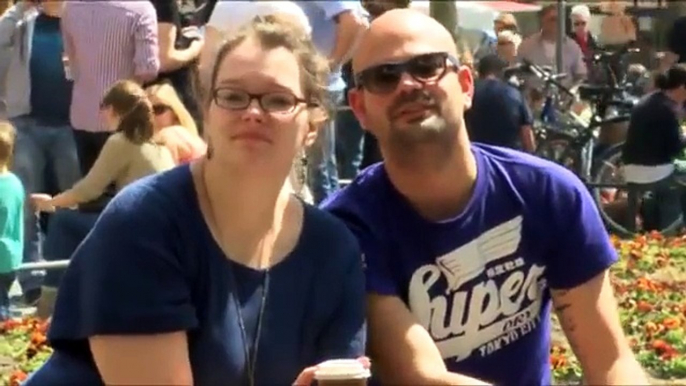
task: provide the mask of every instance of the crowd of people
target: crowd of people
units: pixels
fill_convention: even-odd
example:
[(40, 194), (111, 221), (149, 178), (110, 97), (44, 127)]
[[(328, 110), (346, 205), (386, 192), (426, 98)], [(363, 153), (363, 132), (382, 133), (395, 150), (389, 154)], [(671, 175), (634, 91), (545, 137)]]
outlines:
[[(555, 311), (590, 384), (646, 383), (621, 328), (607, 270), (618, 259), (587, 189), (569, 170), (519, 151), (469, 141), (483, 111), (482, 85), (475, 86), (474, 71), (449, 30), (426, 15), (407, 9), (408, 1), (246, 1), (216, 2), (184, 14), (182, 1), (41, 2), (22, 0), (0, 16), (0, 95), (5, 100), (7, 120), (0, 123), (0, 188), (1, 253), (13, 258), (0, 262), (1, 308), (7, 318), (8, 291), (21, 261), (72, 259), (66, 272), (27, 272), (19, 277), (26, 304), (49, 298), (54, 305), (48, 338), (55, 353), (24, 385), (252, 385), (311, 384), (323, 360), (349, 358), (372, 370), (374, 383), (416, 385), (549, 384), (550, 312)], [(479, 77), (494, 79), (502, 64), (489, 54), (551, 59), (548, 41), (554, 7), (541, 10), (542, 32), (524, 40), (518, 52), (498, 43), (476, 63)], [(529, 151), (535, 145), (522, 128), (530, 125), (524, 100), (511, 93), (505, 95), (518, 103), (516, 126), (508, 138)], [(575, 76), (585, 76), (584, 46), (571, 40), (568, 69)], [(495, 21), (499, 41), (519, 41), (510, 14)], [(384, 160), (359, 171), (365, 157)], [(355, 180), (339, 190), (339, 174)], [(350, 107), (335, 115), (341, 102)]]

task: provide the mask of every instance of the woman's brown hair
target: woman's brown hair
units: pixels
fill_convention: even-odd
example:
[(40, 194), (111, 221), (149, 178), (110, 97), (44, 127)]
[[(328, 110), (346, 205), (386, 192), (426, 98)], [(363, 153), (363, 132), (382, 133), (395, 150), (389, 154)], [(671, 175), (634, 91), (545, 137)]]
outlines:
[(316, 106), (317, 111), (311, 115), (311, 123), (319, 126), (327, 120), (331, 113), (331, 106), (327, 89), (329, 70), (328, 60), (317, 52), (308, 32), (299, 24), (293, 21), (290, 17), (281, 15), (267, 15), (256, 17), (224, 42), (219, 50), (211, 72), (210, 89), (206, 96), (206, 106), (212, 103), (213, 93), (217, 80), (219, 69), (226, 56), (242, 43), (250, 38), (255, 39), (263, 48), (268, 50), (282, 47), (293, 53), (301, 66), (301, 82), (304, 93), (304, 99)]
[(116, 82), (106, 93), (102, 101), (101, 106), (103, 108), (111, 107), (120, 120), (116, 131), (121, 132), (130, 141), (134, 143), (139, 144), (150, 141), (154, 133), (154, 117), (152, 105), (143, 88), (133, 81), (124, 80)]

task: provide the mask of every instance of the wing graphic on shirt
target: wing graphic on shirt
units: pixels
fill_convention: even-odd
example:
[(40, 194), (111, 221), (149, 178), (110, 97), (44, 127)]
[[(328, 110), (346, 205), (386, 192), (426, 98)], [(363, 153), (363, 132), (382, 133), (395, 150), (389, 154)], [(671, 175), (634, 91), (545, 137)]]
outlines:
[(518, 216), (487, 231), (468, 243), (436, 260), (438, 267), (445, 276), (448, 283), (446, 292), (456, 291), (465, 283), (475, 278), (484, 271), (486, 264), (490, 263), (514, 253), (519, 246), (521, 240), (522, 216)]

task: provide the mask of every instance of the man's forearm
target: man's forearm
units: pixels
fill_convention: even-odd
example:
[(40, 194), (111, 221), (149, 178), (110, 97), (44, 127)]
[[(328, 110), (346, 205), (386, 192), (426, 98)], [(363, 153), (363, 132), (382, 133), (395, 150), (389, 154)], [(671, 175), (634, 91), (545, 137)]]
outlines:
[(171, 72), (186, 66), (200, 55), (199, 42), (194, 40), (188, 48), (181, 50), (173, 49), (167, 57), (161, 58), (161, 65), (160, 72)]
[[(343, 63), (351, 53), (357, 40), (364, 28), (363, 24), (358, 23), (358, 16), (351, 16), (355, 19), (345, 21), (340, 20), (337, 26), (336, 42), (329, 58), (332, 67), (342, 65)], [(344, 15), (339, 15), (340, 17)]]
[(520, 136), (522, 140), (522, 144), (525, 151), (532, 153), (535, 151), (536, 146), (534, 133), (532, 127), (529, 125), (525, 125), (521, 127)]
[(584, 374), (584, 384), (589, 385), (649, 385), (645, 372), (632, 354), (630, 354), (625, 357), (618, 359), (608, 371), (597, 374)]
[(445, 385), (458, 386), (458, 385), (481, 386), (487, 386), (491, 384), (471, 377), (455, 373), (449, 372), (442, 378)]

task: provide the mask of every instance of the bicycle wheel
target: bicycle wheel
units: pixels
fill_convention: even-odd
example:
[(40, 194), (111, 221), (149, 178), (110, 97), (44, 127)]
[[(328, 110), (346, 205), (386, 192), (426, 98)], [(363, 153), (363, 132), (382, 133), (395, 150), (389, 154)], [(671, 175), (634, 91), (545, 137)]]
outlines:
[[(641, 209), (636, 219), (627, 219), (627, 205), (628, 193), (622, 170), (621, 154), (622, 150), (622, 143), (608, 149), (597, 157), (590, 190), (600, 214), (609, 232), (622, 237), (631, 237), (646, 231), (644, 213)], [(663, 229), (654, 229), (665, 235), (675, 234), (681, 227), (683, 223), (682, 217), (678, 216), (670, 225)], [(603, 187), (594, 187), (593, 184), (616, 184), (617, 188)], [(627, 226), (627, 221), (634, 221), (636, 230), (632, 231)], [(639, 207), (643, 206), (646, 196), (640, 198)]]
[(580, 155), (577, 149), (573, 145), (573, 138), (567, 134), (557, 133), (548, 133), (546, 140), (538, 144), (535, 154), (540, 157), (555, 162), (576, 173), (579, 162)]

